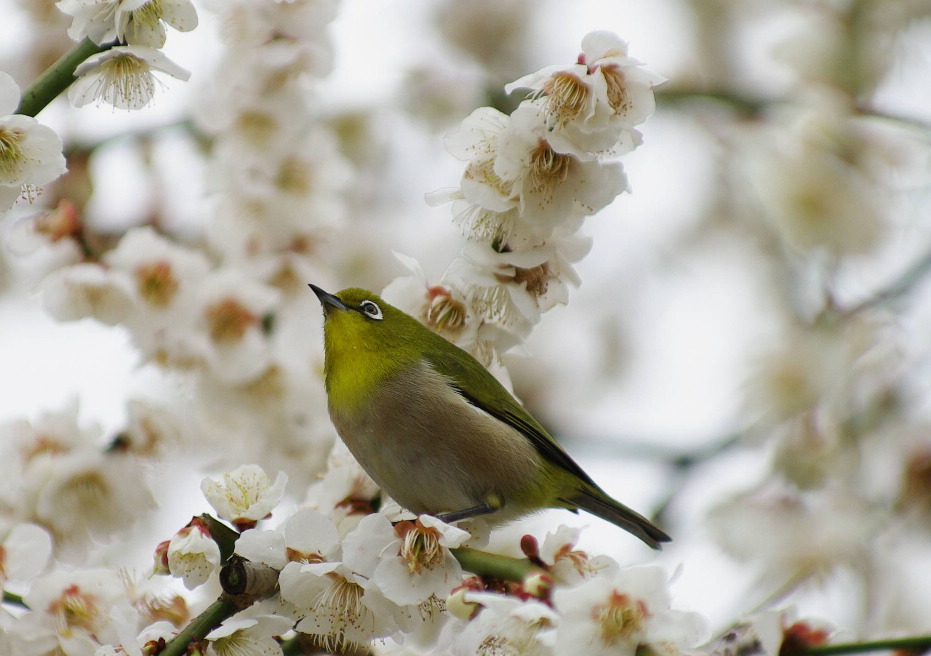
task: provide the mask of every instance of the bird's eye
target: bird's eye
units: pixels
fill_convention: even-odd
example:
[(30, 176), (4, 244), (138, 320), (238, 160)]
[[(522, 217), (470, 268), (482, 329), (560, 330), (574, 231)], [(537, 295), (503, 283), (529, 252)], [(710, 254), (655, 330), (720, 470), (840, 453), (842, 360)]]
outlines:
[(367, 316), (373, 319), (380, 320), (383, 318), (382, 312), (378, 305), (371, 301), (367, 300), (361, 303), (359, 307), (362, 312)]

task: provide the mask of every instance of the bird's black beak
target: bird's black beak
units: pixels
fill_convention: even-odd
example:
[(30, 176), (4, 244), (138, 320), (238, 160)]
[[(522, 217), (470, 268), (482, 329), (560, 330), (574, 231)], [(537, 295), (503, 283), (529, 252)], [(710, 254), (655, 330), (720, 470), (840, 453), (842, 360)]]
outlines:
[(332, 294), (326, 292), (322, 289), (310, 283), (309, 286), (319, 299), (325, 315), (332, 309), (349, 310), (348, 306), (343, 303), (339, 298)]

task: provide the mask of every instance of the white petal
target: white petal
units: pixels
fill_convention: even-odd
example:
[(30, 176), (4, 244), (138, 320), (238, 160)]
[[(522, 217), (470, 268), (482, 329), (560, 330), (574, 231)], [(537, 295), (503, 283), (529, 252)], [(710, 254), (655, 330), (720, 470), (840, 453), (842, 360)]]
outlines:
[(198, 18), (196, 10), (190, 0), (162, 0), (163, 15), (162, 20), (169, 25), (179, 31), (183, 32), (187, 32), (196, 28), (198, 24)]
[(6, 72), (0, 71), (0, 116), (13, 114), (20, 100), (20, 89), (12, 77)]

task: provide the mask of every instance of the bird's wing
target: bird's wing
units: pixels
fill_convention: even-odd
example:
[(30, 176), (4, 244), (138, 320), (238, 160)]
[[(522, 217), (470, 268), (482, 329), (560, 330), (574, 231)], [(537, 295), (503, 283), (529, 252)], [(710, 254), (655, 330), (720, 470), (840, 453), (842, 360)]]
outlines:
[[(429, 354), (427, 361), (438, 372), (450, 379), (452, 385), (468, 402), (521, 432), (545, 459), (557, 465), (597, 488), (595, 483), (555, 440), (510, 393), (484, 366), (463, 350), (455, 350)], [(475, 383), (469, 381), (480, 381), (481, 386)]]

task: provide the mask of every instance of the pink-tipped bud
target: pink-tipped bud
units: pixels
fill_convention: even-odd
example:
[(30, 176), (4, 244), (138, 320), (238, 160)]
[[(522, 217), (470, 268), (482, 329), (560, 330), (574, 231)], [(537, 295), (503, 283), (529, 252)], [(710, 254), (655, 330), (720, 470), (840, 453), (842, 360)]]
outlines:
[(169, 575), (170, 571), (168, 561), (168, 552), (170, 541), (166, 540), (158, 544), (153, 555), (153, 574), (158, 575)]
[(520, 541), (520, 547), (525, 556), (534, 561), (539, 560), (539, 547), (537, 539), (533, 536), (528, 534), (522, 537)]

